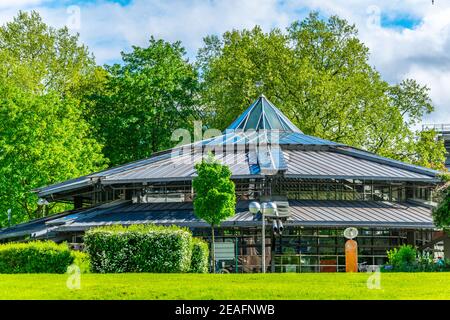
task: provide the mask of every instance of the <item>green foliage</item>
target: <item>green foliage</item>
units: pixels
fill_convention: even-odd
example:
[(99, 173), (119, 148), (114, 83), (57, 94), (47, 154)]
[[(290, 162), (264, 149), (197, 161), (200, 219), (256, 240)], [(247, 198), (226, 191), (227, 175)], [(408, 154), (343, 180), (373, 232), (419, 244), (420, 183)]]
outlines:
[(94, 94), (90, 97), (95, 100), (91, 112), (91, 122), (96, 129), (98, 139), (105, 143), (104, 152), (114, 165), (144, 158), (157, 151), (171, 147), (176, 143), (170, 139), (174, 129), (187, 127), (192, 118), (198, 89), (197, 73), (184, 57), (186, 52), (179, 42), (169, 43), (162, 40), (156, 40), (152, 37), (147, 48), (133, 46), (133, 51), (129, 53), (122, 53), (123, 63), (105, 67), (107, 71), (107, 81), (102, 94)]
[(387, 253), (388, 261), (389, 265), (391, 265), (395, 271), (412, 271), (414, 267), (416, 261), (417, 251), (415, 248), (410, 245), (403, 245), (399, 248), (390, 249)]
[(447, 183), (450, 182), (450, 173), (448, 172), (444, 172), (439, 175), (441, 180), (443, 183)]
[(235, 188), (234, 182), (230, 179), (231, 172), (228, 166), (220, 164), (210, 153), (207, 158), (196, 164), (197, 176), (193, 181), (193, 187), (195, 192), (194, 207), (194, 211), (196, 216), (204, 220), (209, 224), (213, 226), (217, 226), (225, 219), (235, 214), (235, 207), (236, 203)]
[(424, 252), (426, 253), (418, 253), (416, 260), (416, 268), (414, 271), (430, 272), (445, 271), (450, 269), (450, 265), (444, 260), (440, 262), (435, 262), (434, 260), (433, 253), (429, 252)]
[(89, 127), (82, 117), (82, 113), (76, 100), (69, 98), (62, 98), (56, 93), (49, 93), (42, 95), (31, 95), (18, 88), (10, 86), (4, 82), (0, 82), (0, 142), (0, 174), (1, 178), (0, 183), (0, 224), (6, 226), (6, 210), (12, 208), (12, 223), (14, 224), (42, 216), (42, 208), (38, 208), (36, 195), (30, 192), (32, 189), (89, 173), (105, 166), (105, 160), (101, 153), (101, 147), (96, 141), (89, 137)]
[(209, 266), (208, 267), (209, 259), (209, 248), (207, 242), (204, 241), (198, 238), (193, 238), (193, 244), (191, 261), (191, 265), (190, 272), (195, 273), (207, 273)]
[(392, 271), (407, 272), (428, 272), (445, 271), (449, 267), (443, 259), (441, 263), (434, 261), (433, 254), (429, 252), (420, 253), (413, 247), (409, 245), (403, 245), (399, 248), (395, 248), (387, 252), (388, 260), (389, 265), (392, 266)]
[(359, 40), (356, 27), (335, 16), (323, 21), (316, 12), (304, 19), (291, 24), (285, 33), (276, 28), (265, 34), (259, 26), (249, 30), (226, 32), (222, 38), (215, 36), (207, 37), (203, 48), (199, 51), (197, 65), (202, 76), (202, 95), (204, 110), (210, 126), (223, 130), (262, 92), (283, 111), (304, 133), (347, 144), (399, 160), (411, 162), (441, 169), (445, 153), (442, 143), (429, 133), (420, 134), (412, 130), (424, 115), (434, 110), (427, 89), (410, 78), (392, 86), (382, 79), (379, 73), (370, 65), (368, 48)]
[(191, 267), (192, 245), (192, 235), (188, 230), (174, 226), (170, 227), (166, 227), (150, 225), (133, 225), (128, 227), (118, 226), (104, 227), (91, 229), (86, 232), (84, 239), (86, 247), (86, 251), (90, 256), (92, 272), (103, 273), (146, 272), (171, 273), (178, 272), (188, 272)]
[(74, 264), (80, 268), (80, 272), (83, 273), (90, 273), (91, 270), (90, 265), (90, 258), (88, 254), (84, 252), (78, 251), (71, 251), (72, 255), (74, 258), (73, 264)]
[[(415, 144), (409, 157), (415, 164), (422, 166), (431, 168), (437, 170), (446, 171), (445, 162), (446, 149), (445, 148), (443, 139), (438, 139), (437, 134), (435, 130), (425, 130), (417, 133)], [(445, 174), (441, 176), (445, 177)]]
[(443, 191), (442, 200), (436, 208), (434, 209), (432, 214), (434, 223), (437, 226), (444, 229), (450, 229), (450, 188), (447, 188), (447, 189)]
[(79, 36), (70, 34), (67, 27), (56, 29), (46, 25), (36, 11), (26, 12), (20, 11), (14, 19), (0, 28), (0, 54), (1, 58), (0, 69), (12, 83), (22, 89), (33, 94), (38, 94), (50, 91), (55, 91), (62, 95), (74, 95), (91, 75), (95, 67), (94, 59), (85, 46), (78, 43)]
[[(78, 36), (71, 36), (66, 28), (56, 29), (47, 26), (36, 12), (27, 13), (21, 12), (11, 21), (0, 28), (0, 177), (0, 226), (6, 226), (6, 211), (12, 208), (12, 224), (43, 216), (42, 208), (38, 208), (36, 195), (29, 191), (35, 188), (76, 177), (104, 168), (106, 161), (101, 153), (101, 145), (89, 136), (91, 131), (88, 124), (84, 119), (83, 105), (80, 101), (80, 88), (86, 84), (87, 79), (91, 79), (95, 70), (94, 61), (84, 46), (78, 44)], [(51, 204), (46, 213), (58, 211), (66, 207)]]
[(69, 265), (73, 263), (74, 257), (66, 244), (57, 244), (51, 241), (33, 241), (35, 242), (23, 243), (10, 243), (0, 245), (0, 273), (65, 273)]
[[(195, 167), (197, 174), (193, 181), (193, 187), (195, 192), (194, 205), (194, 214), (211, 225), (212, 244), (214, 243), (214, 226), (219, 226), (222, 221), (235, 214), (236, 199), (234, 182), (230, 179), (231, 172), (228, 166), (220, 164), (210, 152), (207, 158), (196, 164)], [(211, 257), (213, 262), (215, 261), (215, 250), (214, 245), (212, 245), (212, 253)], [(213, 270), (215, 273), (215, 267), (213, 263)]]

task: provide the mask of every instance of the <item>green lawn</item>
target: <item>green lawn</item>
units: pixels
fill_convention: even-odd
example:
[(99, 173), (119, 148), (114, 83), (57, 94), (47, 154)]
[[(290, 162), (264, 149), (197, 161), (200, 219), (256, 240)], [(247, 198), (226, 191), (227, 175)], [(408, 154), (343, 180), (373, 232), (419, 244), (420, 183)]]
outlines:
[(450, 299), (450, 273), (381, 273), (380, 283), (382, 289), (368, 289), (366, 284), (369, 274), (346, 274), (340, 273), (312, 274), (219, 274), (215, 275), (207, 274), (81, 274), (81, 289), (69, 290), (66, 285), (67, 275), (43, 274), (0, 275), (0, 299), (7, 299)]

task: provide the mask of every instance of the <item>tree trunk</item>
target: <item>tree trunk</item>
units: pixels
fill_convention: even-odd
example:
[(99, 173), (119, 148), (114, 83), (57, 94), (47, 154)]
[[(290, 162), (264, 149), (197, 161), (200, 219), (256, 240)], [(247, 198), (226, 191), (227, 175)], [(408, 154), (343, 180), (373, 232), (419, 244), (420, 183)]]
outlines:
[(215, 244), (214, 229), (214, 225), (211, 225), (211, 230), (212, 240), (211, 244), (212, 260), (212, 272), (215, 273), (216, 273), (216, 269), (215, 252), (215, 247), (214, 242)]

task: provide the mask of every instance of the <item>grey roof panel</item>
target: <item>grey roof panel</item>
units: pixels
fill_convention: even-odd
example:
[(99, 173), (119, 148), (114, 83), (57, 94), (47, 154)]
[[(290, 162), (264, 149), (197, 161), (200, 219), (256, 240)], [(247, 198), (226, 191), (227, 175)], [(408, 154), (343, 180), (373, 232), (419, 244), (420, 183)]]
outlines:
[(283, 150), (287, 164), (286, 176), (310, 178), (327, 177), (365, 179), (369, 180), (374, 179), (406, 180), (435, 181), (434, 177), (381, 163), (345, 154), (335, 152), (331, 149), (327, 151), (289, 150)]
[(336, 147), (336, 152), (337, 152), (354, 156), (364, 159), (372, 161), (378, 161), (376, 162), (387, 164), (412, 171), (420, 173), (427, 174), (431, 176), (436, 176), (442, 173), (439, 171), (424, 167), (384, 157), (378, 155), (374, 153), (359, 149), (343, 145), (341, 145)]
[[(119, 224), (124, 225), (150, 223), (168, 225), (173, 224), (191, 227), (207, 227), (208, 225), (193, 214), (193, 207), (191, 202), (134, 204), (129, 202), (119, 201), (115, 203), (77, 211), (71, 211), (17, 225), (0, 231), (0, 240), (42, 232), (49, 230), (55, 232), (84, 230), (92, 227)], [(413, 228), (422, 228), (431, 229), (435, 228), (432, 218), (431, 209), (412, 203), (400, 203), (373, 201), (367, 201), (289, 200), (290, 218), (286, 221), (286, 225), (329, 227), (346, 227), (350, 226), (363, 227)], [(236, 215), (223, 222), (221, 226), (260, 226), (261, 222), (254, 219), (253, 215), (248, 211), (248, 201), (238, 201), (236, 208)]]
[[(149, 181), (153, 180), (162, 181), (166, 180), (191, 178), (196, 175), (194, 165), (201, 161), (204, 155), (200, 152), (195, 152), (197, 153), (177, 156), (134, 169), (107, 176), (102, 180), (104, 183), (108, 183), (120, 181)], [(251, 174), (246, 153), (237, 153), (225, 156), (224, 154), (217, 153), (216, 157), (218, 161), (229, 166), (233, 176), (242, 176)]]
[[(431, 212), (429, 208), (409, 203), (402, 203), (367, 201), (335, 201), (289, 200), (291, 217), (287, 220), (286, 225), (337, 227), (346, 227), (350, 226), (363, 227), (412, 228), (434, 228)], [(66, 225), (58, 227), (57, 231), (82, 230), (95, 226), (100, 226), (114, 224), (121, 224), (125, 225), (138, 223), (173, 224), (191, 227), (207, 227), (206, 222), (194, 217), (192, 203), (184, 203), (167, 203), (131, 204), (105, 211), (100, 214), (78, 219)], [(241, 201), (237, 203), (236, 214), (222, 223), (222, 226), (259, 226), (261, 222), (254, 219), (253, 215), (248, 211), (248, 201)]]
[(382, 202), (372, 201), (311, 201), (313, 200), (297, 201), (290, 201), (290, 209), (292, 213), (292, 222), (308, 225), (337, 226), (371, 226), (407, 228), (434, 228), (434, 226), (431, 214), (431, 209), (413, 204), (405, 203)]

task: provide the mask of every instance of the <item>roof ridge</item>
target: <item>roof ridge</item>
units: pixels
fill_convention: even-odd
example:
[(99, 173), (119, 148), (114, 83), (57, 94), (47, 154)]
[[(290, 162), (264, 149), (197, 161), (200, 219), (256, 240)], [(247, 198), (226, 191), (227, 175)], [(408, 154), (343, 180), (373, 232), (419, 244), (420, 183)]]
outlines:
[(293, 132), (302, 133), (302, 131), (296, 126), (272, 103), (262, 94), (225, 130), (239, 130), (246, 131), (251, 129), (258, 130), (278, 130), (286, 132)]

